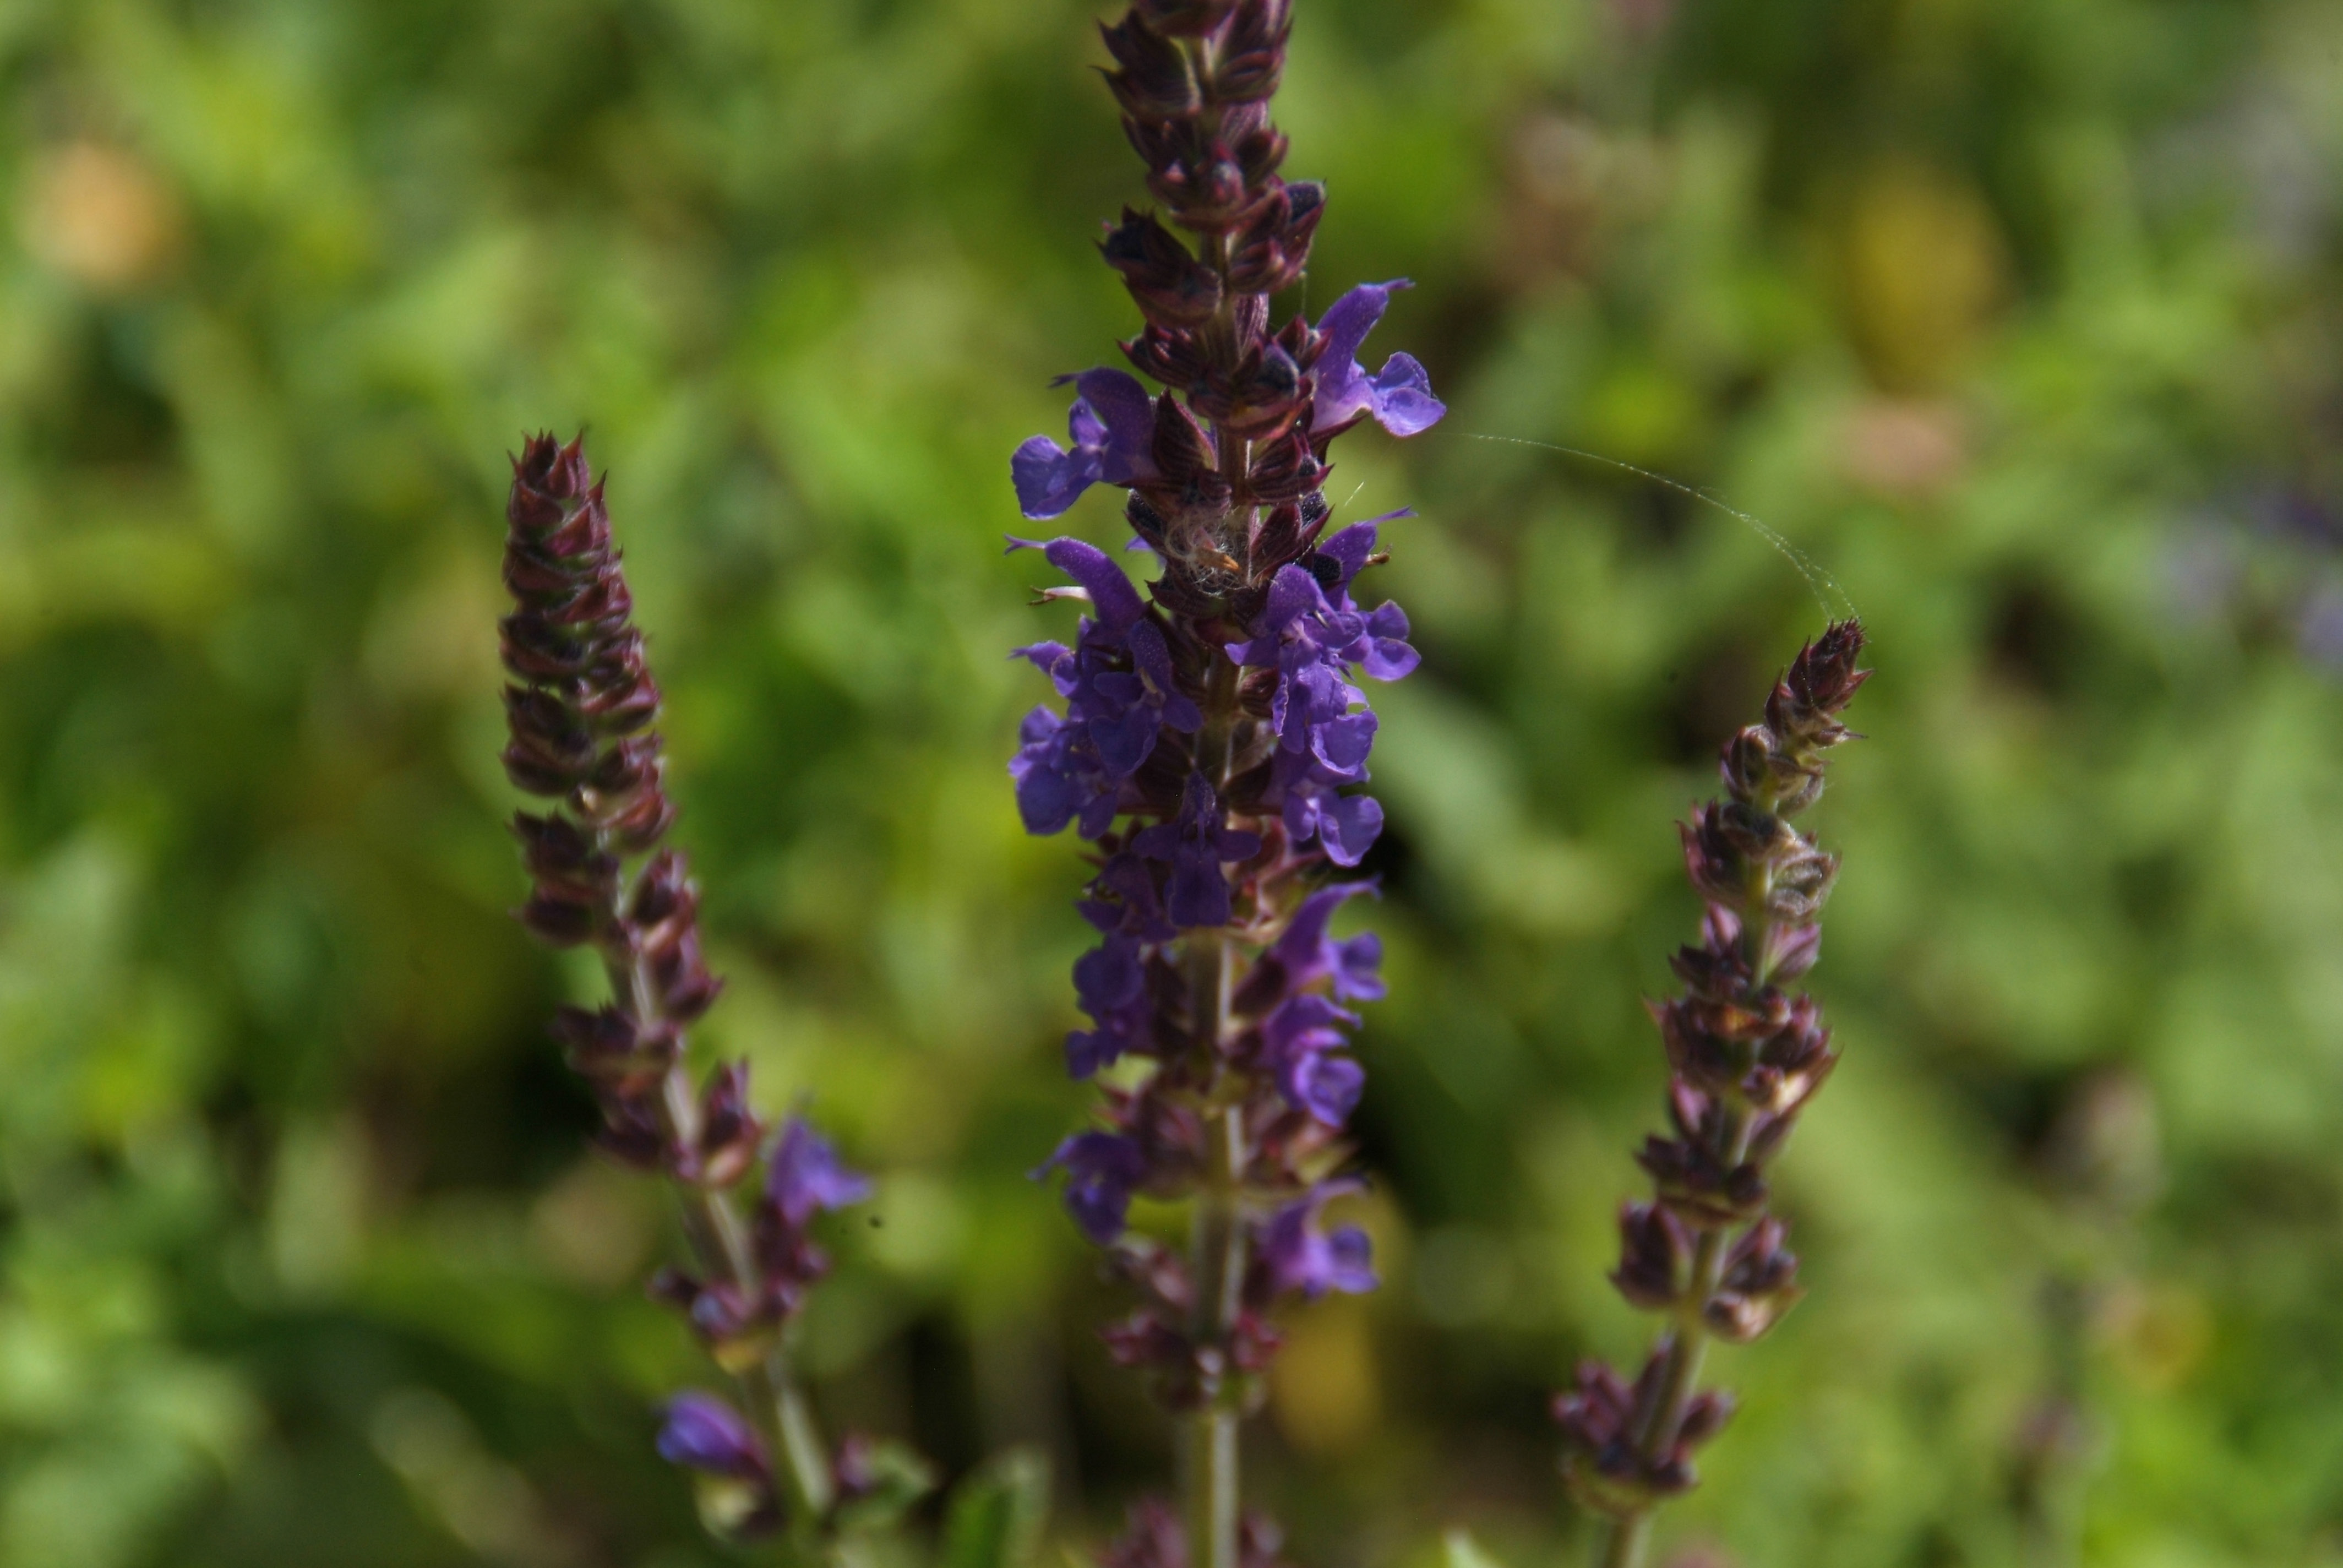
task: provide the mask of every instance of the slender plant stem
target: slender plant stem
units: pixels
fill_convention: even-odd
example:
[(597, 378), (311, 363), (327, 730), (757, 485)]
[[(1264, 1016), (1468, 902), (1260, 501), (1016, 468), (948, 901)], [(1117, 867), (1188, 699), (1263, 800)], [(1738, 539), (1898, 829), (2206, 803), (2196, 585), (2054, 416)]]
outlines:
[(1599, 1543), (1596, 1562), (1600, 1568), (1641, 1568), (1650, 1533), (1651, 1513), (1646, 1511), (1611, 1522)]
[[(1215, 1112), (1210, 1133), (1211, 1150), (1207, 1182), (1195, 1201), (1193, 1260), (1199, 1337), (1226, 1348), (1238, 1308), (1246, 1261), (1244, 1234), (1238, 1208), (1237, 1184), (1244, 1163), (1242, 1109), (1231, 1106)], [(1222, 1393), (1190, 1417), (1185, 1473), (1192, 1568), (1237, 1568), (1240, 1503), (1239, 1413)]]
[[(1192, 1210), (1192, 1261), (1197, 1342), (1227, 1351), (1241, 1305), (1247, 1258), (1240, 1194), (1247, 1160), (1242, 1107), (1207, 1101), (1207, 1168)], [(1240, 1503), (1240, 1414), (1222, 1390), (1189, 1419), (1184, 1462), (1191, 1568), (1236, 1568)], [(1207, 1085), (1219, 1089), (1220, 1049), (1228, 1026), (1232, 966), (1228, 937), (1198, 930), (1189, 936), (1188, 977), (1194, 1041)], [(1236, 666), (1218, 658), (1207, 683), (1206, 721), (1198, 741), (1198, 766), (1222, 788), (1233, 769), (1233, 737), (1240, 695)]]
[(1190, 1417), (1187, 1463), (1190, 1476), (1188, 1507), (1190, 1538), (1203, 1543), (1201, 1553), (1192, 1559), (1193, 1568), (1236, 1568), (1238, 1546), (1239, 1493), (1239, 1415), (1234, 1412), (1213, 1407)]

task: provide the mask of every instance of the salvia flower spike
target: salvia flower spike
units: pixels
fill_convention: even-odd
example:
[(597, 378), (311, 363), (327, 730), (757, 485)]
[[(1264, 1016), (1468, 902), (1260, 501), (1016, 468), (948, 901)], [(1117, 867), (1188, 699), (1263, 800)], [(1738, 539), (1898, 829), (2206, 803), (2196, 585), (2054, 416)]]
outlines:
[[(1346, 1050), (1356, 1003), (1382, 995), (1376, 939), (1327, 935), (1336, 907), (1371, 884), (1328, 881), (1329, 868), (1356, 868), (1383, 828), (1381, 807), (1361, 791), (1377, 726), (1361, 681), (1402, 678), (1417, 662), (1399, 607), (1359, 603), (1360, 574), (1379, 560), (1376, 518), (1335, 529), (1323, 491), (1332, 441), (1368, 419), (1400, 437), (1425, 430), (1444, 413), (1420, 363), (1401, 353), (1371, 370), (1359, 355), (1401, 281), (1353, 288), (1313, 322), (1297, 314), (1272, 327), (1272, 297), (1301, 280), (1326, 201), (1322, 186), (1279, 177), (1286, 145), (1268, 109), (1284, 66), (1291, 0), (1138, 0), (1102, 34), (1113, 64), (1106, 76), (1161, 211), (1125, 210), (1100, 247), (1136, 303), (1142, 327), (1121, 349), (1131, 367), (1073, 373), (1066, 440), (1035, 435), (1012, 455), (1011, 477), (1025, 517), (1056, 518), (1096, 485), (1127, 490), (1124, 517), (1158, 571), (1143, 595), (1109, 553), (1072, 538), (1020, 540), (1071, 584), (1041, 591), (1084, 606), (1073, 641), (1021, 648), (1061, 699), (1028, 715), (1010, 769), (1025, 827), (1041, 835), (1072, 828), (1091, 846), (1094, 874), (1080, 907), (1101, 938), (1072, 977), (1088, 1025), (1067, 1037), (1067, 1067), (1078, 1080), (1110, 1071), (1099, 1128), (1069, 1136), (1037, 1174), (1062, 1172), (1067, 1208), (1137, 1298), (1106, 1339), (1118, 1361), (1143, 1371), (1188, 1430), (1186, 1520), (1143, 1510), (1115, 1558), (1240, 1568), (1274, 1533), (1239, 1517), (1235, 1434), (1279, 1341), (1270, 1315), (1278, 1300), (1372, 1287), (1367, 1236), (1322, 1218), (1326, 1203), (1356, 1185), (1338, 1176), (1364, 1073)], [(1188, 1202), (1192, 1233), (1183, 1251), (1131, 1231), (1128, 1216), (1140, 1197)]]
[(1785, 1224), (1769, 1212), (1765, 1171), (1837, 1060), (1814, 1000), (1782, 989), (1811, 969), (1819, 954), (1819, 915), (1838, 866), (1790, 820), (1821, 795), (1825, 751), (1851, 737), (1837, 718), (1870, 674), (1856, 667), (1865, 635), (1852, 619), (1832, 625), (1801, 653), (1769, 697), (1763, 723), (1745, 728), (1725, 746), (1720, 767), (1726, 798), (1702, 805), (1681, 829), (1689, 879), (1707, 905), (1700, 944), (1683, 948), (1672, 961), (1683, 992), (1651, 1008), (1668, 1057), (1670, 1136), (1649, 1138), (1638, 1160), (1654, 1181), (1654, 1199), (1621, 1209), (1622, 1259), (1611, 1280), (1629, 1302), (1671, 1320), (1634, 1379), (1591, 1360), (1554, 1405), (1565, 1439), (1564, 1475), (1579, 1502), (1610, 1520), (1597, 1559), (1604, 1568), (1636, 1568), (1656, 1506), (1695, 1484), (1694, 1453), (1725, 1424), (1735, 1408), (1730, 1394), (1697, 1386), (1706, 1342), (1748, 1342), (1763, 1335), (1800, 1295)]
[[(733, 1513), (744, 1528), (823, 1526), (839, 1490), (833, 1466), (783, 1357), (783, 1332), (830, 1264), (809, 1231), (815, 1213), (862, 1199), (869, 1188), (800, 1118), (771, 1138), (749, 1104), (746, 1062), (725, 1063), (697, 1085), (685, 1063), (685, 1030), (715, 1001), (721, 985), (704, 964), (696, 919), (699, 897), (679, 852), (659, 847), (676, 813), (663, 788), (661, 741), (651, 727), (660, 709), (599, 485), (592, 481), (580, 442), (533, 437), (514, 462), (503, 576), (516, 606), (501, 625), (509, 740), (502, 760), (518, 788), (552, 801), (542, 816), (521, 811), (513, 820), (533, 890), (517, 918), (553, 946), (593, 948), (608, 972), (612, 1000), (598, 1009), (561, 1008), (552, 1030), (603, 1110), (599, 1147), (619, 1163), (664, 1179), (678, 1191), (695, 1258), (691, 1268), (661, 1270), (650, 1291), (674, 1307), (734, 1382), (733, 1399), (692, 1391), (672, 1401), (657, 1444), (664, 1458), (747, 1492)], [(760, 1187), (748, 1180), (761, 1162), (767, 1171)]]

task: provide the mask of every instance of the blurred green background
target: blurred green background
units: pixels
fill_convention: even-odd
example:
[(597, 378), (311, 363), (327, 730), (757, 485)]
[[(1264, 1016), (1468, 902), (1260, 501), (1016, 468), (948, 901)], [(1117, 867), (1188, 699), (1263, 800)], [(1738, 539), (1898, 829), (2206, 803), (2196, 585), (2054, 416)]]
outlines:
[[(806, 1349), (831, 1422), (913, 1438), (951, 1475), (1019, 1442), (1059, 1462), (1058, 1538), (1093, 1543), (1168, 1466), (1165, 1435), (1092, 1337), (1109, 1298), (1050, 1195), (1022, 1177), (1087, 1102), (1061, 1075), (1076, 847), (1020, 834), (1002, 765), (1041, 682), (1002, 653), (1067, 618), (1028, 608), (1006, 456), (1065, 413), (1049, 376), (1107, 360), (1134, 317), (1088, 242), (1140, 183), (1096, 76), (1095, 5), (1058, 0), (4, 0), (0, 34), (0, 1563), (15, 1568), (712, 1564), (683, 1483), (648, 1455), (657, 1395), (705, 1374), (637, 1282), (667, 1241), (659, 1196), (583, 1156), (590, 1112), (541, 1032), (552, 1004), (593, 984), (517, 932), (493, 645), (504, 457), (528, 428), (591, 429), (670, 702), (671, 776), (729, 991), (703, 1044), (751, 1057), (769, 1109), (805, 1093), (882, 1191), (845, 1224)], [(1580, 1353), (1634, 1354), (1645, 1331), (1602, 1281), (1662, 1069), (1641, 1004), (1694, 919), (1670, 826), (1821, 609), (1784, 558), (1731, 518), (1608, 467), (1480, 436), (1567, 444), (1718, 489), (1827, 568), (1874, 628), (1878, 675), (1817, 826), (1846, 864), (1817, 976), (1847, 1057), (1783, 1169), (1813, 1296), (1772, 1342), (1715, 1361), (1746, 1407), (1663, 1537), (1676, 1563), (1773, 1568), (2343, 1564), (2343, 8), (2328, 0), (1303, 0), (1282, 112), (1296, 173), (1332, 186), (1310, 293), (1412, 275), (1377, 345), (1420, 354), (1453, 413), (1419, 442), (1346, 441), (1333, 493), (1355, 517), (1413, 502), (1380, 583), (1413, 614), (1426, 668), (1377, 697), (1393, 1000), (1370, 1010), (1363, 1136), (1386, 1287), (1298, 1315), (1252, 1468), (1308, 1564), (1419, 1565), (1459, 1522), (1514, 1568), (1574, 1560), (1585, 1533), (1558, 1496), (1544, 1398)], [(1092, 496), (1069, 522), (1111, 539), (1113, 501)]]

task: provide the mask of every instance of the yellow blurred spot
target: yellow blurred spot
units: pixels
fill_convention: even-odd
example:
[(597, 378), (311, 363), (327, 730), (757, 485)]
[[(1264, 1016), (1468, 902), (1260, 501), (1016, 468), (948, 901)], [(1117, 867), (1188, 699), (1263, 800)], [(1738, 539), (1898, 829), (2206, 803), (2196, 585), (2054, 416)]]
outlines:
[(2151, 1392), (2163, 1392), (2181, 1384), (2201, 1362), (2212, 1343), (2214, 1326), (2210, 1311), (2198, 1294), (2180, 1286), (2131, 1284), (2112, 1291), (2100, 1307), (2097, 1328), (2114, 1362), (2133, 1382)]
[(1898, 159), (1883, 164), (1858, 186), (1844, 239), (1845, 296), (1852, 333), (1877, 383), (1890, 391), (1914, 393), (1940, 387), (1952, 377), (1983, 335), (2005, 293), (2006, 252), (1993, 215), (1980, 197), (1966, 185), (1917, 163)]
[(1271, 1372), (1272, 1408), (1281, 1432), (1298, 1449), (1313, 1453), (1337, 1453), (1355, 1447), (1377, 1426), (1381, 1413), (1380, 1388), (1374, 1362), (1371, 1325), (1365, 1302), (1353, 1297), (1331, 1298), (1297, 1313), (1290, 1323), (1287, 1345)]
[(37, 158), (26, 185), (20, 221), (27, 247), (48, 266), (95, 292), (129, 292), (159, 277), (178, 256), (184, 236), (183, 215), (176, 196), (144, 163), (127, 151), (83, 139), (51, 149)]

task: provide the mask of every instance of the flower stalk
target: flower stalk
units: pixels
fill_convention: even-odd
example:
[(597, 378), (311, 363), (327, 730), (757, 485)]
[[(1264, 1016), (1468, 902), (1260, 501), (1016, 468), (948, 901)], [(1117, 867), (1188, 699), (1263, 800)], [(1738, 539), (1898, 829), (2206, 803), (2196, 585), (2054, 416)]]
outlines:
[(1801, 1295), (1785, 1223), (1771, 1213), (1765, 1171), (1837, 1060), (1813, 998), (1783, 991), (1819, 958), (1819, 916), (1838, 865), (1791, 823), (1823, 792), (1825, 752), (1852, 737), (1837, 718), (1870, 674), (1855, 665), (1865, 638), (1856, 621), (1835, 622), (1803, 650), (1769, 697), (1764, 722), (1743, 729), (1724, 749), (1720, 765), (1726, 799), (1704, 804), (1681, 829), (1689, 878), (1706, 905), (1702, 943), (1682, 949), (1672, 961), (1684, 992), (1651, 1008), (1669, 1058), (1668, 1108), (1674, 1137), (1648, 1139), (1637, 1160), (1654, 1180), (1654, 1201), (1622, 1206), (1622, 1259), (1611, 1280), (1628, 1302), (1667, 1319), (1634, 1382), (1598, 1361), (1581, 1364), (1575, 1387), (1554, 1401), (1565, 1440), (1564, 1472), (1575, 1497), (1608, 1521), (1594, 1558), (1600, 1568), (1641, 1568), (1657, 1506), (1697, 1483), (1692, 1455), (1726, 1424), (1735, 1406), (1730, 1393), (1699, 1387), (1709, 1342), (1749, 1343), (1767, 1332)]
[[(1358, 866), (1383, 827), (1381, 807), (1362, 792), (1376, 725), (1356, 678), (1400, 679), (1417, 663), (1403, 612), (1354, 602), (1359, 574), (1379, 560), (1376, 519), (1333, 530), (1323, 491), (1330, 443), (1370, 418), (1401, 437), (1428, 428), (1444, 412), (1414, 359), (1397, 354), (1370, 376), (1356, 353), (1401, 282), (1353, 288), (1313, 323), (1297, 314), (1272, 328), (1272, 297), (1300, 281), (1325, 202), (1323, 186), (1279, 177), (1286, 142), (1269, 116), (1291, 26), (1291, 0), (1138, 0), (1101, 34), (1114, 65), (1106, 76), (1164, 216), (1126, 209), (1100, 248), (1125, 282), (1145, 324), (1121, 352), (1141, 377), (1101, 367), (1074, 375), (1067, 444), (1037, 435), (1015, 451), (1011, 474), (1025, 517), (1056, 518), (1101, 483), (1128, 490), (1123, 517), (1157, 568), (1144, 596), (1107, 553), (1076, 538), (1018, 540), (1072, 581), (1041, 594), (1084, 607), (1075, 641), (1022, 648), (1064, 702), (1027, 715), (1011, 771), (1027, 829), (1051, 835), (1071, 825), (1092, 846), (1094, 875), (1080, 908), (1101, 939), (1074, 967), (1078, 1000), (1093, 1024), (1067, 1037), (1068, 1069), (1079, 1080), (1112, 1069), (1101, 1106), (1105, 1127), (1067, 1138), (1042, 1170), (1065, 1171), (1067, 1207), (1139, 1301), (1106, 1339), (1182, 1422), (1183, 1512), (1144, 1511), (1114, 1555), (1138, 1563), (1175, 1552), (1184, 1568), (1242, 1568), (1274, 1533), (1240, 1510), (1237, 1437), (1279, 1339), (1269, 1315), (1281, 1298), (1372, 1287), (1365, 1234), (1321, 1223), (1323, 1206), (1358, 1185), (1336, 1177), (1364, 1073), (1343, 1051), (1357, 1017), (1342, 1004), (1382, 995), (1377, 940), (1327, 935), (1336, 907), (1373, 883), (1328, 878)], [(1185, 1253), (1128, 1225), (1139, 1195), (1190, 1205)]]
[(799, 1118), (771, 1141), (749, 1103), (747, 1063), (725, 1063), (697, 1083), (687, 1062), (686, 1034), (722, 989), (701, 959), (697, 892), (679, 852), (659, 847), (676, 815), (663, 787), (664, 755), (653, 725), (660, 707), (598, 483), (593, 483), (580, 442), (535, 436), (515, 460), (503, 577), (516, 606), (500, 625), (509, 738), (502, 760), (516, 787), (553, 802), (542, 816), (520, 811), (513, 819), (533, 889), (518, 919), (554, 947), (589, 947), (602, 959), (611, 999), (598, 1009), (560, 1008), (552, 1030), (595, 1094), (604, 1118), (598, 1146), (615, 1161), (665, 1181), (676, 1193), (694, 1268), (661, 1270), (650, 1291), (679, 1312), (735, 1386), (738, 1403), (695, 1392), (672, 1402), (658, 1443), (662, 1455), (709, 1480), (713, 1515), (747, 1534), (787, 1523), (802, 1541), (826, 1527), (840, 1494), (838, 1472), (786, 1357), (787, 1328), (830, 1263), (809, 1231), (815, 1214), (866, 1197), (870, 1188)]

